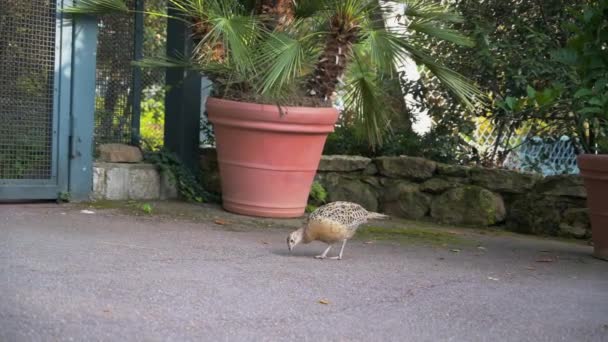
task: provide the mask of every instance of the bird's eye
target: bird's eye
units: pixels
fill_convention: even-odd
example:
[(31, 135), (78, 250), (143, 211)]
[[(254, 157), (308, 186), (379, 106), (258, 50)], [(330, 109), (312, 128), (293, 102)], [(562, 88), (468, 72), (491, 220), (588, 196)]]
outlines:
[(290, 243), (294, 243), (294, 240), (290, 240)]

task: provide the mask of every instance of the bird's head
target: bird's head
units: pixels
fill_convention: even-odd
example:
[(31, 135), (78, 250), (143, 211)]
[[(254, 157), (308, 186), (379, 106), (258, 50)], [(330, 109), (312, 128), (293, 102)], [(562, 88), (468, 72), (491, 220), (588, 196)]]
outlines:
[(287, 238), (287, 242), (288, 248), (290, 252), (292, 251), (294, 247), (302, 241), (303, 233), (303, 229), (299, 229), (295, 231), (291, 232)]

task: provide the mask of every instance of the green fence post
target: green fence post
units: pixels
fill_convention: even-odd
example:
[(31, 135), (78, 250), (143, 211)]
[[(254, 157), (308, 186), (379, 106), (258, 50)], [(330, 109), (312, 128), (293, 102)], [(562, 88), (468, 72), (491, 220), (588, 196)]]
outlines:
[[(166, 73), (166, 82), (168, 89), (165, 100), (165, 122), (164, 143), (166, 148), (177, 155), (185, 165), (194, 171), (198, 170), (200, 126), (201, 109), (202, 77), (198, 72), (186, 71), (180, 68), (169, 68)], [(167, 30), (167, 56), (177, 58), (191, 55), (193, 46), (187, 26), (180, 21), (169, 19)], [(168, 14), (176, 16), (181, 15), (175, 9), (169, 7)]]

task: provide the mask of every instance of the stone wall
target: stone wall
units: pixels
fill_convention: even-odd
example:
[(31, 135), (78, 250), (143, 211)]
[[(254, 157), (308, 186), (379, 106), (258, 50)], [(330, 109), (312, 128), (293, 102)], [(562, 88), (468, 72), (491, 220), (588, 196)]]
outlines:
[(167, 175), (161, 173), (156, 166), (143, 162), (143, 154), (138, 147), (121, 144), (102, 144), (97, 148), (98, 160), (93, 167), (93, 190), (92, 199), (97, 200), (148, 200), (173, 199), (178, 197), (176, 186), (171, 181)]
[(96, 162), (93, 168), (94, 187), (92, 196), (94, 200), (148, 200), (171, 199), (177, 198), (178, 194), (175, 186), (170, 180), (167, 175), (161, 174), (155, 165), (144, 163), (118, 163)]
[[(375, 159), (353, 156), (323, 156), (316, 179), (327, 189), (329, 201), (347, 200), (359, 203), (370, 210), (382, 212), (399, 217), (418, 220), (429, 220), (456, 225), (491, 226), (499, 225), (514, 231), (534, 234), (586, 238), (590, 237), (590, 227), (586, 205), (586, 194), (582, 180), (579, 176), (559, 176), (547, 177), (504, 170), (448, 165), (413, 157), (382, 157)], [(211, 149), (204, 149), (201, 154), (201, 165), (207, 181), (207, 187), (219, 191), (219, 181), (215, 151)]]

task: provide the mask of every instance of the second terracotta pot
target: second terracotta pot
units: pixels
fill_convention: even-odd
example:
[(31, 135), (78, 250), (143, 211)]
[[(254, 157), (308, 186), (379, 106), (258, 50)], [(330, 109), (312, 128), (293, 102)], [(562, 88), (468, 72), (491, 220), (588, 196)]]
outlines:
[(578, 163), (582, 177), (584, 178), (585, 186), (587, 193), (587, 199), (592, 227), (592, 238), (594, 246), (594, 256), (600, 259), (608, 260), (608, 155), (595, 155), (585, 154), (578, 157)]

